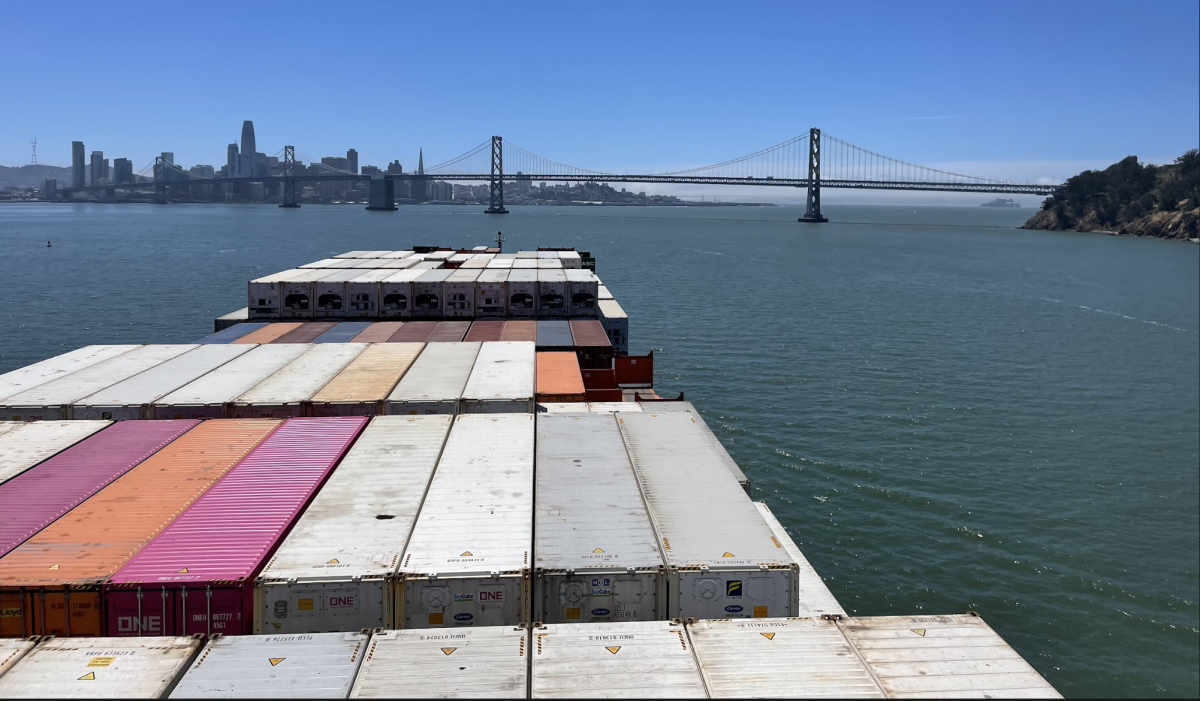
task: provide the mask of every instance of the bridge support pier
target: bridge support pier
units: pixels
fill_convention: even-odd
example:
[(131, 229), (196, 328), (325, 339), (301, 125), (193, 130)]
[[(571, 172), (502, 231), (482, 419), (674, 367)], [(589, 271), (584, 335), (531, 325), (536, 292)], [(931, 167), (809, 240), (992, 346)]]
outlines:
[(492, 136), (491, 178), (489, 182), (490, 207), (484, 212), (490, 214), (507, 214), (508, 210), (504, 207), (503, 188), (503, 148), (501, 136)]
[(799, 222), (816, 223), (828, 222), (828, 219), (821, 214), (821, 194), (820, 149), (821, 133), (819, 128), (811, 128), (809, 140), (808, 181), (806, 201), (806, 214), (798, 219)]
[(397, 211), (394, 192), (395, 184), (393, 180), (385, 177), (381, 174), (375, 174), (370, 180), (369, 203), (365, 210), (370, 211)]
[(284, 147), (284, 176), (282, 202), (279, 206), (281, 208), (300, 208), (296, 193), (296, 184), (294, 175), (295, 155), (295, 151), (294, 146), (288, 145)]

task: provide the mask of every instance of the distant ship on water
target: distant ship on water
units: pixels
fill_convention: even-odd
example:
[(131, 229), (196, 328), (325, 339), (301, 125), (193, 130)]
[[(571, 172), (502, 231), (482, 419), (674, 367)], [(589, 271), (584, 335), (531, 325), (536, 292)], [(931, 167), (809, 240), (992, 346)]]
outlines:
[(1015, 208), (1020, 208), (1021, 206), (1019, 202), (1009, 198), (998, 198), (994, 200), (980, 205), (984, 207)]

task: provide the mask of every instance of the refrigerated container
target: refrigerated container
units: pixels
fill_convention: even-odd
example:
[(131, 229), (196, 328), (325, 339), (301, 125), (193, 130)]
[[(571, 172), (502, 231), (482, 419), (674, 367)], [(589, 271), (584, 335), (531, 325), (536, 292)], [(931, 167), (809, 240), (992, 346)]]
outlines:
[(538, 320), (537, 325), (537, 350), (550, 351), (574, 352), (574, 343), (569, 322), (565, 320)]
[(505, 341), (527, 341), (536, 343), (537, 337), (537, 322), (532, 320), (522, 321), (510, 321), (505, 321), (500, 340)]
[(297, 267), (304, 269), (313, 269), (336, 268), (342, 263), (344, 259), (334, 258), (327, 258), (299, 266)]
[(468, 253), (456, 253), (448, 259), (448, 263), (454, 268), (456, 269), (471, 258), (472, 254)]
[(535, 250), (523, 250), (519, 251), (515, 254), (517, 259), (537, 259), (539, 256), (539, 252)]
[(481, 272), (475, 282), (475, 299), (474, 306), (475, 318), (493, 318), (504, 319), (507, 314), (508, 287), (507, 282), (510, 270), (502, 268), (500, 269), (486, 269)]
[(502, 342), (483, 342), (465, 387), (460, 411), (464, 413), (500, 413), (533, 411), (535, 387), (535, 344), (527, 342)]
[(514, 267), (509, 273), (507, 283), (508, 305), (508, 317), (513, 318), (536, 318), (538, 314), (537, 301), (540, 293), (539, 291), (538, 274), (536, 270), (522, 270)]
[(553, 624), (532, 628), (530, 698), (708, 698), (706, 687), (688, 641), (683, 622), (646, 621), (582, 624)]
[(528, 674), (528, 631), (522, 627), (493, 626), (471, 629), (460, 629), (445, 635), (432, 635), (427, 631), (391, 630), (374, 633), (349, 698), (526, 698)]
[(577, 270), (573, 269), (564, 271), (567, 281), (567, 296), (569, 304), (569, 314), (573, 317), (597, 317), (598, 281), (593, 272), (589, 270)]
[(337, 325), (337, 322), (331, 321), (323, 321), (321, 322), (312, 322), (302, 323), (295, 328), (275, 338), (271, 343), (281, 344), (286, 343), (312, 343), (313, 340)]
[(463, 263), (460, 268), (481, 270), (487, 268), (489, 263), (496, 254), (480, 253), (474, 253), (471, 258)]
[(203, 645), (201, 639), (189, 637), (150, 637), (152, 638), (114, 640), (103, 638), (81, 639), (51, 639), (42, 641), (0, 678), (0, 698), (135, 698), (158, 699), (169, 693)]
[(283, 297), (282, 283), (300, 276), (312, 274), (313, 269), (301, 269), (297, 268), (280, 272), (250, 280), (248, 284), (248, 318), (252, 319), (263, 318), (279, 318), (281, 314), (281, 301)]
[(797, 593), (798, 606), (796, 615), (802, 617), (814, 617), (826, 615), (846, 616), (847, 614), (818, 573), (814, 569), (782, 525), (764, 502), (756, 501), (755, 506), (773, 532), (775, 536), (798, 566)]
[[(0, 598), (6, 611), (16, 612), (0, 624), (5, 635), (53, 634), (58, 636), (103, 635), (108, 631), (101, 599), (101, 585), (280, 424), (272, 420), (214, 420), (201, 422), (103, 488), (0, 559)], [(160, 635), (165, 615), (161, 599), (144, 598), (141, 611), (112, 622), (123, 634)]]
[(421, 260), (410, 268), (411, 269), (425, 271), (435, 269), (442, 269), (444, 261), (438, 260)]
[(230, 414), (229, 404), (236, 398), (270, 376), (305, 352), (308, 347), (300, 344), (255, 346), (252, 350), (155, 401), (152, 410), (154, 419), (199, 419), (222, 418)]
[(265, 324), (265, 326), (235, 340), (231, 343), (238, 344), (245, 344), (249, 343), (258, 344), (263, 344), (270, 343), (301, 326), (302, 322), (274, 322)]
[(774, 618), (758, 620), (700, 620), (687, 623), (687, 633), (710, 695), (714, 698), (886, 698), (877, 682), (842, 634), (834, 621), (821, 618)]
[(534, 423), (533, 414), (492, 414), (484, 415), (459, 415), (455, 421), (401, 562), (397, 580), (397, 628), (461, 628), (473, 626), (522, 625), (529, 621), (529, 576), (533, 521)]
[(535, 544), (534, 619), (549, 623), (571, 623), (605, 621), (650, 621), (668, 618), (663, 576), (665, 564), (619, 430), (612, 414), (577, 413), (573, 414), (543, 414), (537, 418)]
[(437, 327), (439, 322), (433, 321), (408, 321), (394, 334), (388, 339), (387, 343), (426, 343)]
[(452, 416), (379, 416), (369, 424), (258, 577), (255, 586), (255, 630), (256, 634), (345, 632), (393, 626), (395, 619), (393, 576), (396, 571), (446, 439)]
[(571, 352), (540, 352), (536, 352), (536, 402), (585, 402), (585, 390), (576, 355)]
[(597, 295), (597, 300), (611, 300), (615, 298), (613, 296), (606, 286), (602, 284), (598, 284)]
[(244, 336), (268, 326), (268, 322), (242, 322), (234, 325), (206, 336), (196, 341), (197, 344), (226, 344), (231, 343)]
[(331, 272), (326, 276), (314, 283), (314, 318), (335, 318), (348, 316), (348, 298), (345, 284), (362, 273), (351, 269), (340, 269)]
[(442, 316), (442, 301), (444, 297), (444, 284), (447, 279), (454, 271), (449, 269), (428, 270), (413, 281), (413, 304), (412, 317), (417, 318), (437, 318)]
[(537, 272), (538, 288), (538, 298), (537, 305), (539, 317), (565, 317), (569, 314), (568, 291), (568, 285), (565, 271), (558, 269), (549, 269), (539, 268)]
[(0, 416), (15, 420), (59, 420), (72, 418), (72, 403), (199, 347), (197, 344), (142, 346), (20, 392), (0, 401)]
[(167, 611), (163, 623), (165, 634), (250, 634), (253, 630), (253, 580), (284, 536), (368, 421), (363, 417), (289, 418), (132, 558), (103, 585), (108, 635), (132, 635), (119, 629), (118, 622), (125, 617), (141, 615), (144, 595), (159, 609)]
[(448, 250), (435, 250), (424, 254), (424, 259), (430, 261), (444, 261), (449, 259), (456, 252)]
[(387, 343), (370, 345), (309, 400), (312, 416), (371, 416), (384, 413), (383, 403), (426, 345), (419, 343)]
[(316, 344), (329, 343), (346, 343), (350, 342), (357, 336), (371, 326), (371, 322), (362, 321), (364, 322), (343, 322), (339, 323), (329, 330), (314, 339), (312, 343)]
[(466, 269), (461, 268), (452, 271), (443, 284), (443, 305), (442, 316), (452, 318), (473, 318), (475, 314), (474, 309), (476, 293), (475, 294), (476, 281), (480, 275), (480, 269)]
[(141, 347), (137, 345), (90, 345), (0, 375), (0, 402), (9, 397), (39, 386)]
[(153, 404), (161, 398), (259, 346), (230, 344), (226, 345), (200, 345), (187, 352), (74, 402), (71, 408), (71, 417), (77, 419), (111, 419), (120, 420), (153, 418)]
[(386, 259), (379, 267), (379, 269), (384, 269), (399, 270), (413, 268), (420, 260), (407, 259)]
[(505, 321), (474, 321), (463, 340), (468, 342), (475, 341), (481, 342), (488, 341), (497, 341), (501, 340)]
[(535, 406), (535, 414), (575, 414), (588, 413), (588, 403), (584, 402), (538, 402)]
[(561, 261), (556, 258), (551, 259), (547, 258), (539, 258), (536, 263), (537, 268), (539, 271), (548, 270), (563, 270)]
[(406, 259), (410, 258), (414, 255), (414, 251), (410, 250), (398, 250), (396, 251), (391, 251), (381, 257), (388, 259)]
[(395, 274), (394, 269), (373, 269), (365, 272), (346, 283), (346, 291), (348, 303), (347, 312), (343, 315), (349, 318), (375, 318), (379, 316), (380, 298), (380, 283)]
[(338, 259), (352, 258), (353, 259), (361, 259), (369, 257), (370, 251), (355, 250), (335, 255), (333, 258)]
[(380, 290), (379, 319), (388, 318), (393, 319), (411, 317), (412, 313), (413, 289), (413, 281), (423, 275), (425, 271), (411, 268), (404, 270), (397, 271), (380, 282)]
[(187, 670), (169, 697), (175, 699), (212, 698), (330, 698), (343, 699), (348, 696), (369, 643), (370, 632), (364, 631), (307, 635), (218, 636), (208, 642), (197, 659)]
[(606, 300), (602, 299), (597, 302), (599, 317), (612, 344), (620, 354), (628, 354), (629, 326), (629, 319), (625, 312), (615, 300)]
[(750, 493), (750, 480), (724, 448), (716, 436), (700, 414), (690, 402), (682, 401), (665, 401), (663, 402), (649, 402), (644, 404), (635, 402), (621, 402), (626, 406), (630, 407), (635, 406), (639, 407), (636, 411), (645, 411), (651, 413), (688, 412), (695, 417), (697, 424), (706, 435), (708, 441), (747, 495)]
[(501, 254), (488, 261), (485, 269), (498, 269), (511, 270), (513, 267), (514, 259), (501, 257), (505, 254)]
[(604, 370), (613, 368), (614, 351), (610, 340), (602, 324), (595, 320), (572, 320), (569, 324), (575, 350), (578, 356), (581, 368)]
[(422, 353), (386, 399), (386, 413), (392, 415), (457, 414), (465, 385), (475, 363), (481, 344), (477, 342), (442, 343), (437, 346), (436, 352)]
[(110, 425), (110, 421), (70, 421), (51, 420), (28, 423), (17, 423), (7, 430), (0, 430), (0, 485)]
[(354, 269), (363, 270), (373, 270), (380, 269), (380, 266), (385, 262), (381, 259), (367, 259), (357, 262), (353, 267)]
[(643, 412), (641, 404), (633, 402), (616, 402), (594, 401), (588, 403), (589, 411), (596, 413), (634, 412)]
[(307, 349), (303, 354), (233, 400), (231, 409), (234, 418), (285, 418), (298, 417), (306, 414), (308, 400), (367, 348), (367, 344), (351, 343), (347, 344), (327, 344), (312, 346), (300, 346)]
[(675, 618), (761, 618), (797, 615), (798, 568), (727, 467), (717, 447), (713, 445), (695, 415), (688, 412), (654, 414), (620, 412), (615, 415), (637, 475), (667, 563), (668, 616)]
[(341, 270), (318, 269), (316, 270), (306, 270), (302, 274), (290, 277), (280, 282), (280, 297), (278, 317), (290, 319), (314, 319), (316, 283), (324, 278), (332, 276), (339, 276), (343, 274)]
[(392, 322), (378, 322), (372, 323), (365, 329), (352, 338), (349, 342), (360, 343), (380, 343), (387, 342), (402, 326), (404, 322), (394, 321)]
[(1025, 660), (976, 614), (865, 617), (848, 618), (837, 621), (837, 626), (889, 697), (942, 698), (1062, 698), (1060, 694)]
[(565, 269), (580, 269), (582, 266), (582, 258), (579, 252), (575, 251), (559, 251), (558, 256), (562, 266)]
[(535, 259), (525, 259), (519, 258), (513, 261), (512, 270), (536, 270), (538, 267), (538, 261)]
[(0, 677), (10, 669), (27, 653), (37, 644), (38, 638), (35, 636), (30, 638), (20, 639), (0, 639)]

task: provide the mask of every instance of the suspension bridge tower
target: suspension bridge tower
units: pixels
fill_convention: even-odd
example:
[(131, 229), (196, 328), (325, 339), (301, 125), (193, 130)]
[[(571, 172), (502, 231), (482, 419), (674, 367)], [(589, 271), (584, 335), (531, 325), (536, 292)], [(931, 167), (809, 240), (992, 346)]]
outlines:
[(493, 136), (491, 144), (491, 176), (489, 183), (490, 205), (484, 213), (495, 214), (507, 214), (508, 210), (504, 207), (503, 184), (503, 141), (501, 136)]
[(300, 208), (296, 193), (296, 183), (294, 170), (295, 162), (295, 151), (294, 146), (288, 145), (284, 147), (284, 170), (283, 193), (283, 200), (279, 207), (282, 208)]
[(809, 138), (808, 167), (808, 180), (806, 202), (806, 212), (804, 216), (799, 218), (799, 222), (819, 223), (829, 221), (821, 213), (821, 152), (820, 148), (821, 136), (820, 128), (811, 128)]

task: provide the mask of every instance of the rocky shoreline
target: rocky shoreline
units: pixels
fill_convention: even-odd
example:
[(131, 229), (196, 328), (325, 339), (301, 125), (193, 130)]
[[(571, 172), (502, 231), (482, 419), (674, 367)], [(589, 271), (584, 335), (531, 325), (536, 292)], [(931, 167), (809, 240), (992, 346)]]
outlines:
[(1071, 215), (1063, 216), (1058, 210), (1042, 210), (1029, 219), (1021, 228), (1031, 230), (1073, 231), (1125, 236), (1147, 237), (1196, 242), (1200, 241), (1200, 207), (1189, 211), (1155, 212), (1137, 218), (1118, 227), (1100, 222), (1094, 211), (1078, 219)]

